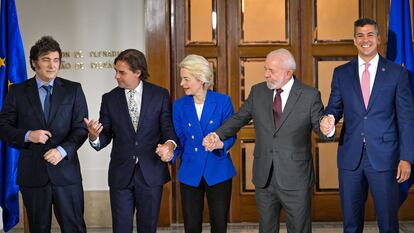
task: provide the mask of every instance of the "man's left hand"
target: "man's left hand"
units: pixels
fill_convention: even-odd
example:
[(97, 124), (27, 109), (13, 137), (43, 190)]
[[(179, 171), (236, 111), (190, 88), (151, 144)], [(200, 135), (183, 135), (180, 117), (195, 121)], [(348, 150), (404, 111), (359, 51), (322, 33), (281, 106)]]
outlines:
[(44, 159), (48, 162), (54, 165), (57, 165), (62, 159), (62, 157), (59, 151), (55, 148), (54, 148), (52, 149), (51, 149), (44, 154)]
[(407, 161), (403, 160), (400, 160), (397, 171), (397, 175), (396, 178), (398, 183), (402, 183), (407, 180), (409, 179), (411, 172), (411, 163)]

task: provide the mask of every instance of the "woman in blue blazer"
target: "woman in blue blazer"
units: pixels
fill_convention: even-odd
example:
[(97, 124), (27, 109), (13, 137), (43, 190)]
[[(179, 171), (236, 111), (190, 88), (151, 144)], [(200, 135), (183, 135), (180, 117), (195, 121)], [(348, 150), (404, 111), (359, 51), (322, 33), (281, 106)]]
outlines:
[(173, 121), (176, 133), (179, 139), (179, 144), (175, 151), (171, 162), (174, 163), (177, 158), (181, 156), (181, 162), (178, 173), (178, 178), (180, 182), (180, 186), (185, 232), (190, 233), (202, 233), (202, 223), (204, 196), (207, 195), (211, 228), (211, 232), (226, 232), (227, 224), (227, 218), (230, 204), (232, 184), (232, 178), (235, 174), (235, 169), (228, 151), (234, 145), (235, 137), (224, 141), (221, 149), (216, 149), (209, 153), (202, 145), (203, 138), (208, 134), (215, 131), (234, 112), (230, 97), (210, 90), (213, 85), (213, 72), (208, 62), (204, 57), (196, 55), (188, 55), (179, 65), (180, 69), (181, 85), (185, 92), (185, 96), (176, 100), (173, 106)]

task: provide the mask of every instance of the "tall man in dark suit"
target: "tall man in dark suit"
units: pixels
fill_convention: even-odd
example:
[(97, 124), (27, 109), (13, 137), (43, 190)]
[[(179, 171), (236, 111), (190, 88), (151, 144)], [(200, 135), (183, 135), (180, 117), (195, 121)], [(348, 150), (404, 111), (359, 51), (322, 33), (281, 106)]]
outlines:
[(145, 56), (139, 50), (129, 49), (120, 53), (114, 62), (116, 74), (115, 78), (118, 83), (118, 87), (103, 95), (101, 105), (99, 121), (84, 119), (88, 125), (89, 137), (92, 146), (97, 150), (104, 148), (113, 140), (109, 170), (109, 176), (110, 196), (113, 226), (113, 232), (118, 233), (132, 233), (134, 212), (136, 209), (137, 228), (138, 232), (147, 233), (155, 233), (160, 209), (163, 184), (169, 181), (170, 177), (166, 161), (171, 157), (177, 142), (171, 119), (171, 106), (168, 91), (146, 81), (149, 76)]
[(265, 63), (265, 75), (266, 81), (253, 86), (248, 98), (238, 111), (232, 116), (214, 133), (208, 135), (203, 142), (207, 150), (212, 150), (218, 147), (222, 141), (236, 134), (241, 128), (252, 120), (256, 131), (256, 143), (254, 151), (253, 170), (253, 180), (256, 190), (256, 202), (260, 217), (260, 223), (259, 232), (264, 233), (272, 233), (279, 232), (279, 219), (280, 211), (283, 207), (286, 213), (288, 233), (298, 233), (311, 232), (311, 199), (313, 180), (313, 167), (311, 149), (311, 137), (312, 129), (319, 132), (319, 122), (323, 109), (319, 91), (302, 83), (297, 79), (293, 77), (293, 73), (296, 68), (296, 63), (291, 53), (285, 49), (278, 49), (268, 54)]
[(21, 150), (18, 166), (18, 172), (17, 179), (27, 212), (29, 223), (29, 229), (31, 233), (50, 233), (52, 205), (56, 217), (63, 233), (86, 232), (86, 227), (83, 217), (84, 205), (82, 181), (77, 151), (87, 138), (87, 128), (83, 121), (88, 114), (86, 100), (80, 84), (61, 78), (57, 77), (62, 57), (60, 46), (52, 37), (44, 36), (30, 49), (30, 60), (31, 68), (36, 72), (35, 77), (20, 84), (12, 85), (5, 101), (0, 117), (0, 138), (8, 143), (12, 144)]
[(339, 185), (344, 223), (344, 232), (362, 232), (364, 223), (364, 209), (369, 187), (373, 198), (380, 232), (395, 233), (399, 232), (398, 220), (399, 194), (398, 184), (408, 179), (411, 172), (411, 165), (414, 161), (414, 108), (407, 70), (401, 66), (387, 60), (378, 54), (378, 46), (380, 41), (377, 23), (371, 19), (358, 19), (354, 24), (354, 43), (358, 50), (358, 57), (341, 66), (337, 67), (334, 71), (329, 102), (325, 112), (328, 116), (321, 121), (321, 131), (327, 134), (334, 131), (334, 123), (345, 117), (338, 150)]

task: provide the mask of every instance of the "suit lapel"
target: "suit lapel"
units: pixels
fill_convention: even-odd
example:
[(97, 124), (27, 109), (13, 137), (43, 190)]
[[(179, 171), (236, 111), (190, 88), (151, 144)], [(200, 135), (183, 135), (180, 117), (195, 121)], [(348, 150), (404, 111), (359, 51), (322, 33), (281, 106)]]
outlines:
[[(142, 97), (141, 102), (141, 106), (139, 119), (138, 124), (137, 133), (139, 132), (141, 127), (144, 124), (145, 114), (147, 114), (151, 112), (147, 110), (151, 104), (151, 100), (153, 99), (153, 91), (151, 90), (151, 86), (149, 86), (146, 82), (141, 80), (143, 87)], [(130, 121), (130, 124), (133, 130), (133, 128), (131, 118), (129, 117)], [(128, 114), (129, 115), (129, 111), (127, 106), (127, 110)]]
[(277, 128), (275, 133), (281, 128), (288, 117), (294, 108), (294, 107), (298, 100), (301, 94), (302, 90), (300, 81), (295, 78), (294, 77), (294, 82), (293, 84), (286, 103), (282, 113), (282, 117), (281, 121), (280, 126), (281, 127)]
[(356, 58), (351, 61), (350, 70), (349, 68), (350, 76), (350, 81), (358, 100), (361, 106), (365, 109), (364, 98), (363, 100), (361, 85), (359, 77), (359, 74), (358, 59)]
[(42, 128), (46, 128), (46, 123), (43, 112), (39, 96), (39, 94), (36, 82), (35, 77), (33, 77), (30, 82), (29, 81), (26, 87), (27, 89), (26, 91), (29, 104), (30, 102), (30, 107), (34, 109), (35, 115), (41, 123), (42, 124)]
[(121, 119), (126, 119), (126, 124), (128, 124), (128, 128), (135, 133), (134, 127), (133, 127), (131, 118), (129, 114), (129, 110), (128, 107), (125, 93), (125, 89), (121, 88), (118, 87), (116, 91), (116, 107), (117, 105), (119, 109), (118, 114), (119, 114)]
[(62, 102), (65, 95), (65, 90), (66, 92), (63, 82), (59, 79), (61, 78), (56, 78), (53, 85), (53, 88), (51, 100), (51, 107), (50, 111), (49, 120), (47, 121), (47, 125), (49, 126), (55, 117)]
[(213, 114), (216, 108), (216, 101), (213, 96), (212, 97), (211, 91), (207, 91), (206, 98), (204, 104), (200, 121), (200, 124), (203, 132), (205, 132), (206, 129), (210, 122), (211, 117)]
[[(185, 102), (184, 105), (184, 112), (186, 116), (185, 121), (185, 127), (190, 127), (194, 130), (194, 134), (197, 135), (202, 135), (204, 136), (202, 128), (200, 122), (197, 117), (197, 114), (193, 97), (191, 96), (186, 96)], [(202, 116), (203, 118), (205, 106), (204, 104)]]
[(371, 92), (370, 99), (369, 99), (367, 111), (369, 111), (373, 104), (373, 103), (378, 95), (379, 95), (381, 87), (385, 82), (382, 80), (385, 78), (386, 64), (386, 60), (380, 56), (377, 68), (377, 70), (373, 87)]

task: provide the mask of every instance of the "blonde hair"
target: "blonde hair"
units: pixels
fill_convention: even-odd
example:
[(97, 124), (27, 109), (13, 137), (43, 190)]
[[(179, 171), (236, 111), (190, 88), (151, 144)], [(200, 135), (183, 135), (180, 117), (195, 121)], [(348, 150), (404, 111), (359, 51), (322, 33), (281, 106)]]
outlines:
[(181, 69), (185, 69), (193, 76), (198, 80), (204, 83), (204, 88), (206, 89), (210, 89), (213, 87), (214, 83), (214, 75), (209, 63), (204, 57), (198, 55), (192, 54), (191, 54), (187, 56), (180, 62), (179, 66)]

